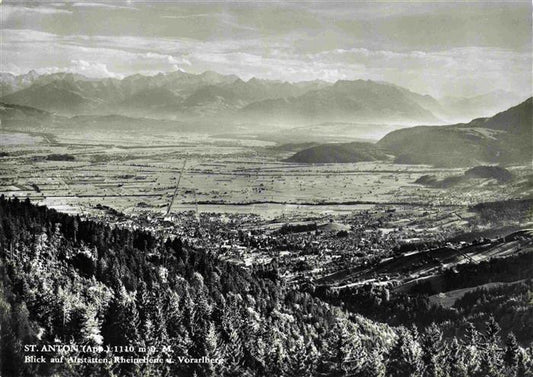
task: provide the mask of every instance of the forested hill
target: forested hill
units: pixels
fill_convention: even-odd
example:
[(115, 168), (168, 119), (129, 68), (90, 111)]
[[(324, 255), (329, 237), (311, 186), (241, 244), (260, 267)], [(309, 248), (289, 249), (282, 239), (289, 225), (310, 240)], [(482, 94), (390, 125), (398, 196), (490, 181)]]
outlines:
[(306, 163), (352, 163), (364, 161), (386, 160), (387, 156), (385, 152), (371, 143), (356, 142), (346, 143), (326, 144), (315, 146), (299, 151), (285, 161), (291, 162)]
[[(531, 359), (511, 335), (505, 342), (497, 336), (497, 324), (489, 322), (484, 333), (473, 329), (464, 340), (444, 341), (439, 327), (431, 326), (420, 333), (402, 327), (394, 329), (342, 311), (308, 295), (288, 288), (271, 273), (269, 277), (259, 277), (256, 273), (222, 262), (205, 252), (192, 249), (180, 241), (158, 238), (144, 231), (120, 229), (32, 205), (29, 201), (7, 200), (2, 196), (0, 200), (0, 268), (2, 279), (0, 302), (1, 348), (0, 372), (2, 376), (301, 376), (474, 376), (525, 375)], [(72, 343), (99, 346), (171, 346), (172, 351), (129, 356), (159, 356), (176, 360), (178, 356), (222, 358), (223, 363), (185, 364), (44, 364), (24, 363), (23, 344), (55, 344)], [(91, 357), (78, 351), (65, 351), (64, 356)]]
[[(102, 366), (84, 366), (68, 372), (57, 365), (38, 368), (22, 362), (21, 344), (53, 344), (55, 339), (100, 345), (171, 345), (175, 356), (224, 358), (224, 364), (188, 364), (154, 365), (150, 375), (146, 367), (123, 366), (117, 376), (163, 375), (182, 376), (222, 376), (257, 375), (280, 376), (310, 376), (319, 369), (325, 372), (361, 366), (372, 352), (383, 353), (387, 342), (393, 341), (395, 333), (386, 326), (361, 319), (349, 320), (341, 311), (306, 295), (287, 289), (277, 281), (257, 278), (251, 273), (239, 267), (218, 261), (211, 256), (183, 245), (179, 239), (169, 240), (158, 239), (145, 232), (112, 228), (96, 222), (86, 221), (26, 202), (8, 201), (2, 198), (0, 202), (0, 240), (4, 285), (0, 306), (2, 322), (2, 376), (16, 376), (21, 369), (28, 375), (113, 375)], [(352, 362), (347, 359), (348, 351), (358, 358)]]
[(390, 151), (396, 156), (396, 161), (400, 163), (413, 164), (429, 164), (450, 167), (483, 165), (488, 163), (492, 164), (496, 163), (506, 165), (530, 163), (532, 158), (533, 118), (532, 108), (533, 99), (529, 98), (524, 102), (488, 118), (473, 119), (470, 123), (436, 127), (432, 126), (420, 126), (392, 131), (380, 140), (376, 145)]

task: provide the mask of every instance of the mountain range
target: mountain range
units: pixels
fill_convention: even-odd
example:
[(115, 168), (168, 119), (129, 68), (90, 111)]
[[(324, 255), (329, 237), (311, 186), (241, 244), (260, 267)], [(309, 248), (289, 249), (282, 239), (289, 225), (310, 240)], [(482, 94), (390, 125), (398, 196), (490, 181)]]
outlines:
[[(187, 120), (200, 118), (205, 119), (214, 119), (237, 123), (272, 124), (288, 127), (327, 122), (380, 123), (409, 125), (415, 123), (443, 124), (458, 107), (459, 99), (448, 99), (442, 103), (430, 96), (419, 94), (390, 83), (366, 80), (342, 80), (332, 83), (318, 80), (294, 83), (253, 78), (245, 81), (234, 75), (223, 75), (209, 71), (198, 75), (179, 71), (148, 76), (137, 74), (120, 79), (114, 78), (95, 79), (72, 73), (58, 73), (41, 75), (32, 71), (24, 75), (0, 74), (0, 102), (31, 107), (63, 115), (101, 115), (116, 114), (128, 116)], [(493, 96), (489, 102), (495, 107)], [(463, 102), (463, 107), (468, 107), (468, 102)], [(442, 104), (447, 104), (452, 110)]]
[(213, 72), (205, 72), (198, 75), (177, 71), (170, 73), (151, 76), (135, 75), (120, 79), (111, 78), (101, 79), (91, 79), (78, 74), (60, 73), (40, 76), (33, 72), (20, 76), (5, 74), (0, 75), (2, 94), (0, 101), (6, 103), (29, 106), (56, 113), (69, 115), (118, 113), (123, 115), (168, 117), (185, 116), (193, 117), (217, 114), (232, 114), (250, 103), (271, 98), (282, 98), (301, 95), (310, 90), (319, 89), (328, 83), (317, 81), (293, 84), (285, 82), (251, 79), (246, 82), (233, 75), (223, 75)]
[(304, 94), (296, 97), (269, 99), (252, 103), (243, 108), (242, 112), (254, 119), (270, 119), (278, 123), (289, 121), (293, 123), (304, 123), (320, 121), (335, 121), (340, 122), (354, 120), (369, 122), (375, 121), (400, 122), (425, 121), (438, 122), (437, 118), (428, 108), (433, 107), (438, 107), (437, 101), (431, 97), (421, 95), (391, 84), (366, 80), (347, 81), (343, 80), (317, 90), (311, 90)]
[[(313, 124), (326, 128), (341, 124), (345, 128), (368, 128), (378, 120), (382, 122), (382, 131), (396, 122), (422, 123), (426, 119), (431, 126), (420, 126), (398, 129), (388, 133), (377, 144), (361, 143), (318, 145), (303, 151), (288, 160), (296, 162), (351, 162), (380, 159), (393, 155), (397, 163), (426, 164), (441, 166), (473, 166), (487, 164), (531, 163), (532, 143), (532, 98), (488, 118), (477, 118), (467, 123), (437, 126), (438, 116), (446, 112), (440, 102), (429, 96), (418, 94), (392, 84), (365, 80), (328, 82), (316, 81), (293, 83), (254, 79), (244, 81), (236, 76), (207, 72), (197, 75), (178, 71), (154, 76), (133, 75), (122, 79), (93, 79), (70, 73), (39, 75), (33, 72), (20, 76), (1, 74), (3, 95), (0, 99), (0, 117), (3, 126), (29, 128), (51, 124), (60, 127), (76, 127), (95, 128), (110, 127), (124, 129), (135, 127), (163, 128), (168, 130), (216, 133), (271, 130), (268, 125), (284, 126), (287, 133), (298, 129), (313, 135)], [(299, 129), (300, 122), (308, 125)], [(357, 123), (352, 120), (359, 120), (367, 123)]]
[[(476, 166), (486, 164), (531, 164), (533, 148), (533, 124), (532, 105), (533, 99), (530, 98), (520, 104), (488, 118), (477, 118), (468, 123), (440, 126), (418, 126), (391, 131), (375, 144), (364, 142), (320, 144), (306, 145), (286, 161), (302, 163), (337, 163), (382, 160), (387, 160), (393, 155), (396, 163), (415, 164), (426, 164), (445, 167)], [(175, 120), (127, 117), (123, 115), (80, 115), (67, 117), (26, 106), (0, 103), (0, 115), (1, 125), (7, 128), (33, 130), (47, 126), (64, 127), (127, 129), (144, 127), (150, 129), (164, 129), (174, 132), (213, 132), (213, 122), (186, 122)], [(215, 126), (219, 131), (235, 132), (239, 130), (227, 126), (222, 122)]]

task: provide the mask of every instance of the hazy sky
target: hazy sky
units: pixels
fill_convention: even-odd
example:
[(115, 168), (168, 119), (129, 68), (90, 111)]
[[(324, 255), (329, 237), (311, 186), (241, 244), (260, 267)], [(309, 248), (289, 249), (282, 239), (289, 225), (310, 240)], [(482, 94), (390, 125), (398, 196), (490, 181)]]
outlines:
[(115, 1), (93, 2), (4, 1), (0, 8), (1, 30), (1, 59), (0, 70), (18, 74), (34, 69), (40, 72), (71, 71), (94, 77), (110, 76), (119, 77), (135, 73), (151, 74), (179, 69), (194, 73), (211, 70), (226, 74), (236, 74), (244, 79), (255, 77), (293, 81), (309, 80), (368, 79), (389, 81), (422, 93), (427, 93), (438, 97), (446, 95), (473, 95), (498, 89), (512, 91), (524, 95), (532, 95), (532, 72), (531, 2), (419, 2), (207, 2), (199, 3)]

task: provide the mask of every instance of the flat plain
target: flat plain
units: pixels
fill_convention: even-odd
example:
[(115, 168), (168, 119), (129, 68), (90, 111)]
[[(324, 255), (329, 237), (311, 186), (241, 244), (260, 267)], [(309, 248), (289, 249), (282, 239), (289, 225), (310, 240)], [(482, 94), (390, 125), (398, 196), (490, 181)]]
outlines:
[[(81, 132), (77, 130), (49, 132), (38, 135), (4, 130), (0, 142), (5, 155), (2, 159), (0, 174), (0, 192), (10, 196), (27, 197), (52, 207), (73, 212), (91, 214), (99, 211), (94, 206), (101, 204), (130, 215), (147, 211), (157, 214), (163, 214), (175, 190), (178, 178), (182, 174), (172, 212), (195, 210), (206, 212), (253, 213), (270, 218), (284, 214), (335, 213), (363, 209), (376, 204), (431, 207), (471, 205), (481, 201), (504, 200), (514, 196), (513, 190), (489, 181), (471, 187), (441, 190), (425, 187), (414, 183), (420, 176), (430, 174), (441, 178), (462, 173), (461, 169), (447, 169), (421, 165), (402, 165), (389, 162), (367, 162), (347, 164), (322, 164), (308, 165), (282, 162), (292, 153), (273, 148), (274, 142), (255, 140), (238, 140), (230, 141), (193, 133), (183, 134), (166, 132), (146, 134), (139, 131), (119, 131)], [(518, 166), (511, 169), (518, 177), (527, 175), (527, 167)]]

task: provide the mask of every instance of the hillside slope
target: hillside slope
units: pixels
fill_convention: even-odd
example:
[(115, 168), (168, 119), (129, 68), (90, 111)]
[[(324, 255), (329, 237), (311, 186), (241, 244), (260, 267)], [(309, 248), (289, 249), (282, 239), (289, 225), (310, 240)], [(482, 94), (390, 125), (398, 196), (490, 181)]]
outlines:
[(312, 147), (299, 151), (285, 161), (291, 162), (306, 163), (352, 163), (364, 161), (370, 161), (383, 160), (388, 157), (383, 150), (370, 143), (356, 142), (350, 143), (340, 143), (324, 144)]
[[(331, 376), (341, 367), (354, 373), (368, 367), (362, 360), (373, 352), (385, 355), (389, 344), (396, 336), (395, 331), (387, 325), (372, 322), (360, 316), (351, 316), (303, 292), (296, 292), (276, 278), (276, 271), (271, 271), (272, 278), (260, 277), (252, 271), (218, 260), (214, 255), (185, 246), (180, 239), (158, 239), (148, 232), (116, 228), (32, 205), (29, 201), (7, 200), (0, 196), (0, 277), (0, 318), (2, 362), (0, 369), (1, 375), (56, 376), (138, 376), (142, 375), (205, 376), (237, 376), (252, 375), (275, 376), (305, 376), (322, 375)], [(72, 343), (96, 346), (122, 346), (151, 345), (156, 350), (150, 354), (116, 350), (88, 352), (84, 356), (112, 357), (119, 354), (126, 357), (199, 358), (222, 358), (224, 362), (129, 364), (116, 363), (112, 374), (103, 363), (75, 364), (57, 363), (42, 369), (37, 365), (23, 362), (23, 344), (51, 345), (58, 339), (68, 339)], [(358, 355), (362, 362), (353, 365), (335, 356), (337, 351)], [(64, 357), (81, 356), (76, 350), (66, 350)], [(302, 365), (302, 360), (309, 360), (309, 365)], [(170, 348), (162, 352), (162, 346)]]
[(511, 164), (518, 163), (530, 163), (532, 155), (532, 129), (533, 125), (532, 110), (532, 97), (522, 103), (507, 110), (488, 118), (478, 118), (466, 124), (459, 124), (447, 126), (421, 126), (397, 130), (389, 133), (378, 142), (378, 146), (391, 151), (396, 157), (396, 161), (400, 163), (419, 164), (430, 164), (440, 166), (474, 166), (489, 163)]
[(40, 110), (32, 107), (10, 104), (0, 102), (0, 118), (1, 126), (5, 128), (22, 126), (25, 127), (36, 127), (41, 125), (45, 122), (49, 123), (57, 121), (60, 117), (57, 116), (46, 111)]
[(414, 183), (437, 188), (448, 188), (459, 185), (465, 185), (480, 184), (480, 180), (485, 182), (491, 180), (499, 184), (506, 184), (513, 180), (514, 176), (509, 170), (498, 166), (476, 166), (465, 171), (463, 175), (452, 175), (440, 180), (434, 175), (424, 175), (418, 178)]

